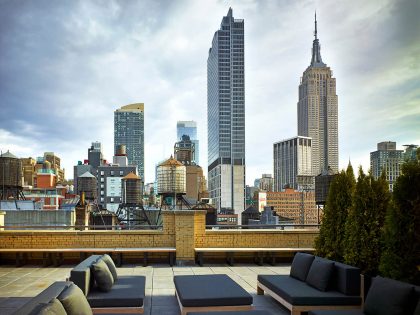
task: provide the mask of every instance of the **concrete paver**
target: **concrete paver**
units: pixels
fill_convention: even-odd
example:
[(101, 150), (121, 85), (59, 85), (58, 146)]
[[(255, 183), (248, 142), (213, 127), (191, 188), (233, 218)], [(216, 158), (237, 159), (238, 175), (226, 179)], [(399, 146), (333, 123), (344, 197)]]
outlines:
[[(204, 267), (194, 266), (176, 266), (172, 267), (158, 264), (145, 267), (138, 265), (129, 265), (118, 268), (118, 275), (146, 275), (146, 297), (144, 305), (146, 315), (164, 315), (180, 314), (178, 304), (175, 295), (175, 289), (173, 281), (173, 275), (227, 274), (253, 296), (255, 309), (269, 310), (273, 314), (287, 315), (290, 313), (269, 296), (258, 296), (256, 292), (257, 274), (289, 274), (291, 265), (266, 266), (242, 265), (231, 266), (219, 264), (209, 265)], [(0, 266), (0, 314), (8, 315), (25, 303), (32, 297), (38, 294), (55, 281), (63, 281), (69, 276), (72, 266), (41, 268), (37, 266), (26, 266), (18, 268), (11, 266)]]

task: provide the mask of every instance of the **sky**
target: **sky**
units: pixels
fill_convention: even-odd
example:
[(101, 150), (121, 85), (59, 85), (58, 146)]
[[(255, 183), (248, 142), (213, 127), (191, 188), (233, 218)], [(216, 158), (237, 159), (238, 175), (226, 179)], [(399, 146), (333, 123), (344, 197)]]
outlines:
[(87, 158), (87, 151), (92, 141), (101, 141), (107, 161), (112, 161), (114, 110), (128, 104), (140, 102), (145, 103), (145, 183), (154, 181), (154, 165), (173, 154), (177, 120), (197, 120), (200, 145), (200, 162), (206, 172), (207, 165), (207, 58), (212, 39), (228, 9), (232, 6), (234, 18), (245, 19), (245, 96), (246, 118), (246, 183), (250, 185), (263, 173), (273, 173), (273, 143), (297, 135), (297, 106), (300, 78), (310, 62), (314, 27), (314, 12), (317, 11), (318, 31), (323, 61), (331, 68), (336, 79), (339, 111), (339, 152), (340, 168), (346, 167), (350, 159), (354, 166), (362, 165), (366, 171), (369, 166), (369, 152), (376, 150), (377, 142), (396, 141), (399, 149), (405, 144), (420, 144), (420, 2), (415, 0), (295, 1), (278, 0), (266, 1), (189, 1), (185, 0), (115, 1), (66, 0), (60, 1), (0, 0), (0, 151), (9, 150), (18, 157), (41, 157), (45, 151), (53, 151), (60, 157), (68, 178), (73, 178), (73, 165)]

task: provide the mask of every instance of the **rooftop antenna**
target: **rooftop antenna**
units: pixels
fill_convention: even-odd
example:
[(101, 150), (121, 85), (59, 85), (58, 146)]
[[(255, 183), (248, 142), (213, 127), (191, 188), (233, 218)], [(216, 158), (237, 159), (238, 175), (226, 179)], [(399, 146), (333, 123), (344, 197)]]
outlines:
[(316, 13), (316, 9), (315, 11), (315, 29), (314, 34), (316, 40), (317, 38), (317, 24)]

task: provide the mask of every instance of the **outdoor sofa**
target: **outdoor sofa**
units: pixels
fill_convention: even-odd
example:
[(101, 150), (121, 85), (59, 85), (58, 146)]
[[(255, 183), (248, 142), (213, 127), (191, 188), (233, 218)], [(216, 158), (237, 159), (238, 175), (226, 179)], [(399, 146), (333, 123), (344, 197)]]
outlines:
[(57, 315), (61, 315), (72, 314), (75, 310), (79, 314), (89, 315), (92, 314), (92, 310), (86, 298), (80, 288), (75, 285), (72, 282), (64, 281), (55, 282), (14, 312), (12, 315), (48, 315), (52, 314)]
[(291, 315), (296, 315), (310, 310), (329, 309), (335, 310), (342, 309), (360, 309), (362, 301), (360, 294), (360, 270), (354, 267), (304, 253), (297, 253), (294, 258), (291, 268), (290, 275), (258, 275), (257, 288), (257, 292), (260, 296), (265, 292), (271, 296), (291, 311)]
[(406, 283), (378, 276), (373, 279), (364, 304), (363, 309), (343, 311), (310, 311), (308, 315), (363, 315), (367, 314), (372, 315), (420, 315), (420, 287)]
[(145, 287), (145, 277), (140, 275), (130, 276), (122, 276), (118, 275), (114, 264), (110, 256), (106, 255), (92, 255), (71, 270), (69, 280), (75, 283), (82, 291), (86, 297), (94, 313), (143, 313), (144, 309)]

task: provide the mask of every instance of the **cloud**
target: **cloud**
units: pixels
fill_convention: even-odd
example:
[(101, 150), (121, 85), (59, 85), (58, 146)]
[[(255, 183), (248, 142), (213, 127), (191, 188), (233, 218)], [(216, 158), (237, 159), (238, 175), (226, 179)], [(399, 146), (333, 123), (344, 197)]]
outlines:
[(121, 106), (136, 102), (145, 102), (145, 146), (146, 182), (154, 181), (154, 165), (171, 154), (176, 137), (176, 120), (197, 120), (200, 140), (200, 159), (203, 169), (207, 170), (207, 57), (212, 38), (229, 6), (233, 7), (234, 17), (245, 19), (246, 139), (247, 183), (252, 184), (254, 179), (264, 173), (272, 173), (272, 143), (297, 135), (296, 112), (300, 76), (310, 62), (313, 26), (313, 12), (317, 9), (322, 58), (332, 69), (337, 80), (337, 92), (339, 99), (340, 167), (346, 166), (350, 155), (354, 164), (368, 167), (369, 152), (374, 150), (378, 141), (394, 140), (401, 144), (420, 140), (419, 113), (419, 87), (420, 26), (416, 15), (419, 5), (417, 1), (358, 1), (354, 2), (316, 1), (93, 1), (2, 1), (0, 7), (0, 145), (19, 156), (42, 155), (44, 151), (57, 151), (67, 170), (66, 177), (71, 178), (73, 165), (87, 157), (87, 149), (92, 141), (102, 141), (106, 159), (111, 160), (113, 153), (113, 111)]

